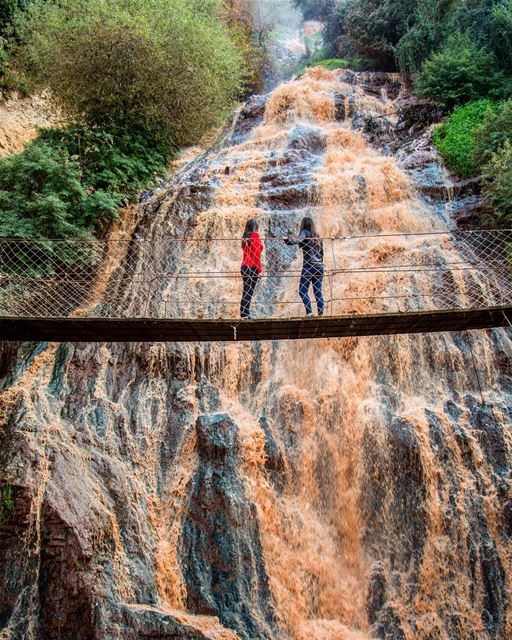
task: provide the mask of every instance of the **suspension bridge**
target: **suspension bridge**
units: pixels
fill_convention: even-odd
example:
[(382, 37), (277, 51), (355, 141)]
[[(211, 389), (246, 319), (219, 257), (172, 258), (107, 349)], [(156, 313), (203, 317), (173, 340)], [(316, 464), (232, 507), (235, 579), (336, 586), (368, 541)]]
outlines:
[(427, 233), (397, 233), (354, 235), (323, 239), (325, 311), (323, 317), (306, 318), (298, 291), (303, 253), (296, 246), (288, 246), (276, 232), (263, 237), (263, 270), (255, 288), (250, 320), (240, 320), (241, 278), (240, 274), (241, 240), (230, 238), (187, 238), (163, 237), (98, 240), (52, 240), (0, 239), (0, 340), (30, 341), (109, 342), (277, 340), (384, 335), (512, 327), (512, 230), (434, 231)]

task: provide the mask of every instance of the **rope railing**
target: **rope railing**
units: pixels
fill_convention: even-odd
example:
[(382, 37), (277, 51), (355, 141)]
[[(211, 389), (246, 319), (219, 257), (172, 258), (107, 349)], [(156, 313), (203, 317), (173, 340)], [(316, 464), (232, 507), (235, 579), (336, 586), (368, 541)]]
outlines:
[[(239, 317), (243, 283), (240, 271), (242, 248), (240, 238), (206, 237), (179, 238), (170, 236), (140, 239), (84, 240), (40, 240), (0, 238), (0, 316), (10, 318), (56, 318), (60, 317), (178, 319), (234, 319)], [(327, 316), (457, 309), (481, 309), (512, 304), (512, 230), (456, 231), (372, 233), (323, 238), (323, 273), (322, 290)], [(301, 247), (287, 244), (276, 234), (262, 238), (261, 272), (255, 277), (250, 309), (251, 316), (261, 318), (284, 318), (304, 315), (303, 300), (299, 289), (303, 259)], [(315, 311), (315, 298), (312, 287), (309, 293)], [(251, 248), (246, 253), (252, 265)]]

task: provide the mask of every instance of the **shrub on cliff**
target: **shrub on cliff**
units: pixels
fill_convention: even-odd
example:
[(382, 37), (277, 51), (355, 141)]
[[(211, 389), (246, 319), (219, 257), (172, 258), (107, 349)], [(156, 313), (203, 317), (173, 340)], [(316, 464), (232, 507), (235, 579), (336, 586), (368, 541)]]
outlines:
[(496, 61), (492, 53), (480, 47), (475, 43), (470, 34), (454, 34), (442, 49), (429, 58), (424, 64), (415, 86), (416, 93), (421, 96), (429, 97), (437, 102), (450, 108), (463, 103), (485, 97), (502, 97), (511, 91), (510, 82), (506, 78), (503, 73), (496, 70)]
[(103, 126), (113, 123), (134, 124), (159, 135), (170, 136), (175, 147), (197, 142), (200, 136), (218, 124), (237, 96), (242, 82), (242, 59), (230, 37), (229, 29), (221, 19), (221, 6), (218, 0), (90, 0), (67, 0), (51, 1), (35, 0), (20, 27), (26, 42), (23, 55), (23, 66), (36, 85), (49, 87), (61, 106), (73, 119)]
[(491, 158), (492, 154), (500, 150), (508, 139), (512, 144), (512, 99), (498, 104), (496, 109), (488, 112), (482, 126), (477, 132), (476, 136), (475, 153), (477, 161), (481, 164), (485, 163)]
[(156, 173), (163, 172), (167, 159), (166, 150), (158, 147), (144, 133), (117, 129), (105, 130), (75, 125), (67, 130), (44, 130), (38, 139), (28, 145), (23, 152), (0, 160), (0, 236), (37, 239), (52, 238), (86, 237), (117, 215), (118, 208), (134, 197), (138, 190), (154, 180)]
[(450, 117), (440, 126), (435, 131), (433, 137), (434, 142), (441, 154), (448, 168), (456, 174), (462, 177), (468, 177), (477, 173), (478, 165), (475, 154), (477, 132), (496, 107), (492, 101), (484, 99), (456, 108)]
[(491, 157), (488, 163), (484, 166), (483, 175), (484, 194), (486, 195), (489, 205), (498, 216), (509, 223), (512, 223), (512, 141), (506, 140), (502, 147), (495, 153)]
[(6, 94), (13, 90), (17, 90), (24, 93), (26, 88), (22, 78), (17, 75), (11, 67), (10, 62), (11, 55), (16, 46), (19, 42), (19, 34), (17, 28), (17, 24), (20, 14), (30, 6), (31, 0), (0, 0), (0, 94)]
[(406, 33), (419, 0), (355, 0), (348, 4), (345, 26), (352, 43), (360, 55), (375, 60), (380, 68), (390, 70), (395, 69), (395, 46)]

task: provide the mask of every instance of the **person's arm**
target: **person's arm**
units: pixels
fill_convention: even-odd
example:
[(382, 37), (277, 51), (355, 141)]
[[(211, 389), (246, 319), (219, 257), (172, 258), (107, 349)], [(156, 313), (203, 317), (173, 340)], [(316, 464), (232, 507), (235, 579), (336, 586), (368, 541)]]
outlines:
[(306, 238), (308, 237), (306, 231), (302, 231), (299, 235), (298, 237), (293, 237), (290, 232), (286, 238), (283, 239), (288, 246), (301, 245)]

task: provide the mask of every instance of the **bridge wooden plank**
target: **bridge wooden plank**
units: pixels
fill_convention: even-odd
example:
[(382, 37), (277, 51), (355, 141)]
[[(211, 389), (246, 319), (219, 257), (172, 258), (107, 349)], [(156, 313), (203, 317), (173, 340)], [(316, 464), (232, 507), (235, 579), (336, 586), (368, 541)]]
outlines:
[(0, 318), (0, 340), (11, 341), (92, 342), (214, 342), (282, 340), (295, 340), (319, 338), (334, 338), (457, 331), (509, 326), (507, 318), (512, 319), (512, 306), (472, 310), (465, 309), (315, 318), (278, 318), (246, 321), (236, 320), (176, 320), (75, 318)]

